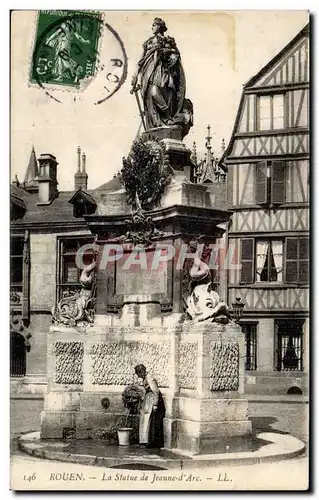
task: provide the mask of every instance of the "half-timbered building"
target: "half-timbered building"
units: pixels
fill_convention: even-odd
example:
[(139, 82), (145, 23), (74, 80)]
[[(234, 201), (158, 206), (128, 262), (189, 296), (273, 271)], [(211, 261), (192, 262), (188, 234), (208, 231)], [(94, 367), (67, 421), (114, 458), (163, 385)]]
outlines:
[(232, 305), (238, 297), (244, 302), (245, 306), (241, 322), (246, 335), (246, 373), (247, 391), (269, 393), (275, 391), (284, 395), (290, 390), (305, 391), (308, 367), (308, 291), (309, 205), (309, 26), (306, 27), (264, 67), (244, 85), (231, 139), (221, 161), (228, 167), (228, 200), (233, 212), (228, 234), (228, 244), (234, 248), (239, 264), (228, 271), (228, 303)]

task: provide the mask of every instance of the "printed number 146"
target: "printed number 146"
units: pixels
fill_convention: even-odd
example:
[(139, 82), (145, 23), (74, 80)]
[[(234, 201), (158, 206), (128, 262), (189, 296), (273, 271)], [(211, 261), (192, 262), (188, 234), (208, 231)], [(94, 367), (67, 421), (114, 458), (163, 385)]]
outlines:
[(24, 475), (24, 480), (33, 481), (36, 479), (36, 475), (34, 472), (33, 474), (28, 476), (26, 475)]

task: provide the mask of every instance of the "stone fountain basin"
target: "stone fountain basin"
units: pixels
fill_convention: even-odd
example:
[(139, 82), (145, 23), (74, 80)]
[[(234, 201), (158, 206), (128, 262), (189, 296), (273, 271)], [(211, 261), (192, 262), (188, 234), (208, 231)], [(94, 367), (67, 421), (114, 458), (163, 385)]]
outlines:
[(33, 432), (20, 436), (19, 445), (20, 450), (35, 457), (67, 462), (106, 467), (140, 469), (151, 467), (162, 469), (180, 469), (203, 468), (212, 466), (254, 464), (285, 460), (301, 455), (305, 450), (304, 443), (291, 435), (268, 432), (257, 433), (254, 438), (259, 441), (259, 446), (253, 447), (253, 451), (238, 451), (234, 452), (230, 449), (224, 453), (213, 453), (198, 455), (193, 455), (177, 449), (171, 450), (150, 450), (134, 445), (123, 447), (107, 444), (101, 440), (46, 440), (40, 439), (40, 432)]

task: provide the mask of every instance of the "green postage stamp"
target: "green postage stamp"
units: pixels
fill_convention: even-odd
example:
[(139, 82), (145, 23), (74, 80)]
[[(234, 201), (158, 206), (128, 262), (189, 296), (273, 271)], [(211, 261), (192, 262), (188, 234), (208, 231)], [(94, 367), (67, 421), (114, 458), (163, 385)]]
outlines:
[(30, 82), (41, 85), (50, 84), (78, 88), (81, 80), (95, 76), (98, 65), (98, 51), (99, 41), (102, 34), (101, 14), (93, 12), (43, 10), (38, 13), (35, 42), (31, 65)]

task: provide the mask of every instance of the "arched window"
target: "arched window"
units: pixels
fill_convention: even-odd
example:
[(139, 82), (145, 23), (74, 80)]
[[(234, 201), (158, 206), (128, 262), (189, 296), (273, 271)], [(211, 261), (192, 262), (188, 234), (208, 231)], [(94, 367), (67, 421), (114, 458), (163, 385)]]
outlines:
[(24, 336), (17, 332), (11, 332), (10, 345), (10, 377), (24, 377), (26, 373), (26, 353), (25, 340)]

